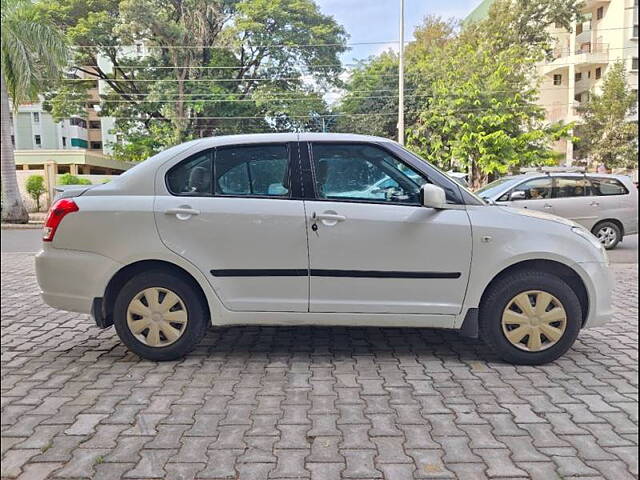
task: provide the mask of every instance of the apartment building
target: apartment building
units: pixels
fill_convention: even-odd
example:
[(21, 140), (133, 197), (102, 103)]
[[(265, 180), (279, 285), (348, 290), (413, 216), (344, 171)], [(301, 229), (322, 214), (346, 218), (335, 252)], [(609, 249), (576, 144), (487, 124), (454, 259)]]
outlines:
[(12, 111), (12, 139), (16, 150), (63, 150), (84, 149), (95, 153), (110, 154), (109, 143), (114, 141), (113, 135), (108, 132), (113, 125), (112, 119), (101, 118), (97, 110), (99, 103), (99, 92), (97, 86), (86, 91), (88, 97), (86, 107), (81, 115), (74, 116), (57, 121), (49, 113), (44, 110), (42, 102), (29, 103), (20, 105), (16, 111)]
[[(541, 78), (539, 103), (546, 109), (548, 121), (580, 122), (579, 105), (588, 99), (590, 92), (601, 89), (603, 79), (611, 65), (619, 61), (624, 63), (630, 88), (638, 92), (638, 0), (584, 0), (583, 5), (583, 22), (573, 24), (571, 32), (553, 25), (550, 30), (557, 41), (552, 60), (539, 64), (539, 71)], [(556, 144), (556, 149), (564, 155), (564, 164), (569, 165), (580, 160), (571, 141), (563, 141)], [(485, 0), (467, 17), (466, 21), (476, 21), (486, 17), (494, 0)]]

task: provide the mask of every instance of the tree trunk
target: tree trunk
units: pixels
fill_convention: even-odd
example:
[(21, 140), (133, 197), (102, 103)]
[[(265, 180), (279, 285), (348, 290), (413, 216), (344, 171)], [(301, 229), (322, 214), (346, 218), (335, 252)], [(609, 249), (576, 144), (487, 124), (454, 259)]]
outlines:
[(3, 75), (0, 75), (1, 91), (1, 141), (0, 166), (2, 193), (2, 222), (11, 223), (27, 223), (29, 219), (28, 212), (24, 206), (17, 182), (16, 169), (12, 140), (11, 139), (11, 126), (8, 96), (4, 81)]

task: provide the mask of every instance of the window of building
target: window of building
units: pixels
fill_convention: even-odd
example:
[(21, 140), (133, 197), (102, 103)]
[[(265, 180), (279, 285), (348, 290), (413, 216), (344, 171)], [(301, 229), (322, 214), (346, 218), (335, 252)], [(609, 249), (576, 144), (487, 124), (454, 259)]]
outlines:
[(632, 70), (637, 71), (639, 68), (639, 58), (637, 57), (633, 57), (632, 60)]
[(91, 120), (87, 123), (89, 123), (89, 128), (92, 129), (100, 129), (101, 127), (101, 123), (98, 119), (97, 121), (95, 120), (91, 121)]
[(601, 20), (604, 16), (604, 7), (599, 7), (596, 12), (596, 18), (597, 20)]
[(41, 136), (39, 135), (34, 135), (34, 142), (36, 147), (40, 147), (41, 145)]
[(87, 129), (87, 122), (83, 119), (75, 117), (72, 117), (70, 120), (70, 125), (75, 126), (76, 126)]
[(67, 146), (67, 138), (63, 136), (62, 139), (62, 146), (65, 147)]
[(582, 101), (582, 95), (583, 94), (579, 93), (575, 95), (574, 98), (575, 101), (580, 102)]
[(557, 86), (562, 85), (562, 75), (560, 74), (555, 74), (553, 77), (553, 85)]
[(601, 67), (597, 67), (595, 71), (595, 77), (596, 79), (600, 79), (602, 76), (602, 69)]
[(578, 82), (582, 80), (582, 74), (583, 73), (579, 72), (577, 74), (576, 72), (574, 79), (575, 77), (575, 82)]
[(101, 149), (102, 147), (102, 142), (93, 141), (91, 142), (90, 143), (90, 148), (93, 149)]
[(578, 23), (576, 27), (576, 35), (581, 35), (579, 34), (583, 33), (583, 25), (582, 23)]
[(15, 136), (13, 135), (11, 135), (11, 140), (12, 144), (14, 147), (15, 149)]
[(633, 26), (633, 38), (638, 38), (640, 29), (639, 24), (638, 26), (637, 24)]
[(40, 116), (39, 112), (33, 112), (33, 122), (35, 123), (39, 123), (40, 121)]

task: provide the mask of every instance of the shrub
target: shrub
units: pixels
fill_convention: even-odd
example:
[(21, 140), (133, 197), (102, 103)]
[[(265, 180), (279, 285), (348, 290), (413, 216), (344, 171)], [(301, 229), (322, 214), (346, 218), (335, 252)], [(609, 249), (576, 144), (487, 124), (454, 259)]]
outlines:
[(40, 175), (32, 175), (27, 178), (25, 186), (27, 192), (30, 196), (36, 203), (36, 207), (37, 211), (40, 211), (40, 199), (41, 195), (45, 193), (46, 190), (44, 182), (44, 177)]
[(92, 183), (90, 180), (78, 177), (69, 173), (64, 173), (66, 174), (61, 175), (59, 179), (59, 185), (91, 185)]

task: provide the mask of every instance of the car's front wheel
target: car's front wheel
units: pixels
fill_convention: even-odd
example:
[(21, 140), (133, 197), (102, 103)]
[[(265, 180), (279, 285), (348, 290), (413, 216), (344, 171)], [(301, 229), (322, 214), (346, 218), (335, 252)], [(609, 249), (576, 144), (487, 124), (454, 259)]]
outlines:
[(182, 357), (194, 349), (205, 334), (208, 323), (207, 311), (200, 294), (189, 281), (181, 276), (160, 270), (140, 273), (127, 281), (118, 294), (114, 307), (114, 324), (119, 337), (128, 348), (141, 357), (156, 361), (173, 360)]
[(595, 226), (592, 232), (608, 251), (615, 248), (622, 239), (622, 232), (620, 228), (616, 223), (608, 221), (604, 221)]
[(537, 365), (553, 361), (563, 355), (573, 344), (578, 335), (582, 320), (582, 311), (580, 303), (575, 293), (560, 277), (546, 272), (531, 271), (514, 273), (503, 278), (491, 286), (481, 306), (480, 328), (482, 339), (503, 359), (514, 364)]

